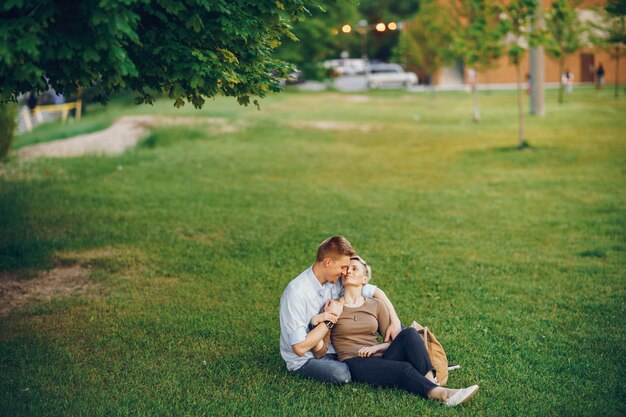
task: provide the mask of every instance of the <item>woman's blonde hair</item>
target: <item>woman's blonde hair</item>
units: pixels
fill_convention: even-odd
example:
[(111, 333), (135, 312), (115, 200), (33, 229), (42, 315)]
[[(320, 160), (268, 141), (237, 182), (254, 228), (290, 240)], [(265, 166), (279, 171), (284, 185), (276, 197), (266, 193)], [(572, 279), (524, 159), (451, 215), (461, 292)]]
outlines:
[(355, 255), (350, 258), (352, 260), (356, 260), (362, 264), (364, 268), (366, 277), (370, 280), (372, 275), (371, 268), (364, 259), (357, 255)]

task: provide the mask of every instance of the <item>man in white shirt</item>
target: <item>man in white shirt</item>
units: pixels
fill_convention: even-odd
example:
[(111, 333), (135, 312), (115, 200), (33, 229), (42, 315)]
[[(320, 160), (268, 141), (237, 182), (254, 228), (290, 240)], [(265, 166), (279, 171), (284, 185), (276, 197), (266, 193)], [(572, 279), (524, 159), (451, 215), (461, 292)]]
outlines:
[[(320, 359), (315, 359), (311, 349), (321, 341), (340, 315), (344, 306), (335, 301), (344, 290), (339, 278), (347, 273), (350, 262), (350, 257), (356, 254), (347, 238), (335, 235), (321, 243), (318, 249), (315, 263), (288, 284), (280, 299), (280, 351), (288, 369), (304, 376), (323, 381), (340, 384), (352, 382), (348, 366), (336, 360), (336, 354), (331, 343), (327, 355)], [(370, 284), (363, 287), (363, 295), (372, 298), (377, 298), (386, 305), (391, 317), (391, 324), (384, 341), (395, 338), (401, 327), (400, 322), (391, 303), (383, 291)]]

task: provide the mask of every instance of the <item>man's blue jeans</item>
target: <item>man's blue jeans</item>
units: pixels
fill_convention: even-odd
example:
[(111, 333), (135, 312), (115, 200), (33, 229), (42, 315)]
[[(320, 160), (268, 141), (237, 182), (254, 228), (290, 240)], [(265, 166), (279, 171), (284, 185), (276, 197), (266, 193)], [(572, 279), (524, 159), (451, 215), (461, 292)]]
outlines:
[(296, 370), (296, 372), (303, 376), (317, 380), (337, 384), (343, 384), (350, 383), (352, 379), (348, 366), (344, 363), (336, 360), (337, 356), (336, 354), (328, 354), (319, 359), (309, 359), (303, 366)]

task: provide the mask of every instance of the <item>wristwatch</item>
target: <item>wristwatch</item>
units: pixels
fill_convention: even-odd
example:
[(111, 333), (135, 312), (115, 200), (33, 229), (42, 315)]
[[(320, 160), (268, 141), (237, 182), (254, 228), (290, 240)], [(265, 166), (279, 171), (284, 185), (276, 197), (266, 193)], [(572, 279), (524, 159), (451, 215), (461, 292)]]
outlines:
[(325, 323), (328, 328), (328, 329), (332, 329), (333, 328), (335, 323), (334, 323), (330, 321), (325, 321)]

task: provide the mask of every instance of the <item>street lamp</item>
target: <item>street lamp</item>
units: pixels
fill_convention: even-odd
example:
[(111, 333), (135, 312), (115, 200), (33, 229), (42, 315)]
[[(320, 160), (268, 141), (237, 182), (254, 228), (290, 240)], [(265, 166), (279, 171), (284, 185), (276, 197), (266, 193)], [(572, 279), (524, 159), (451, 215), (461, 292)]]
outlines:
[[(360, 20), (357, 25), (358, 26), (357, 30), (361, 38), (361, 57), (366, 62), (368, 61), (367, 46), (367, 35), (368, 31), (375, 30), (381, 33), (387, 30), (394, 31), (403, 29), (403, 23), (391, 22), (387, 24), (383, 22), (378, 23), (375, 25), (369, 25), (366, 20)], [(348, 34), (352, 32), (353, 27), (349, 24), (344, 24), (341, 28), (341, 32), (344, 34)], [(339, 34), (339, 30), (333, 29), (332, 34)]]
[(359, 30), (361, 34), (361, 53), (362, 57), (366, 62), (367, 60), (367, 27), (367, 21), (365, 20), (360, 20), (358, 24), (359, 26)]

